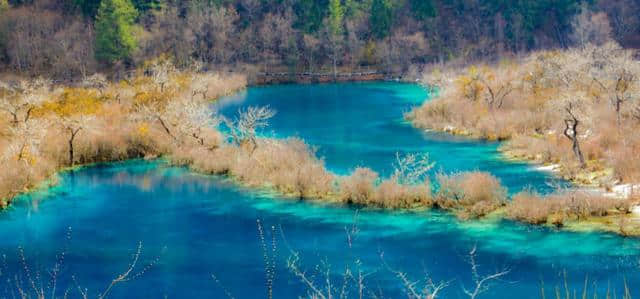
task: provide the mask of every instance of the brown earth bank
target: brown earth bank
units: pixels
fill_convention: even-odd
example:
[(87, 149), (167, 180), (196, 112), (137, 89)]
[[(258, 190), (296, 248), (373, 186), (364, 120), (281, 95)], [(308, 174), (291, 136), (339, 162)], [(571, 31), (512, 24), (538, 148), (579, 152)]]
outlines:
[(384, 72), (372, 71), (367, 72), (335, 73), (313, 73), (309, 72), (301, 73), (289, 73), (285, 72), (279, 73), (258, 73), (255, 78), (255, 81), (251, 82), (252, 84), (259, 85), (264, 85), (286, 83), (303, 83), (301, 84), (318, 83), (345, 82), (379, 81), (388, 79), (393, 77)]

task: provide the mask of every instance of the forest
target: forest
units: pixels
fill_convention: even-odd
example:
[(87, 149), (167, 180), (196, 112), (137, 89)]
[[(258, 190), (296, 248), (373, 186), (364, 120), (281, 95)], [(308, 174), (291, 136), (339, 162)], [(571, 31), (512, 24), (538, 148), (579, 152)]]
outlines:
[(195, 66), (206, 69), (231, 69), (249, 74), (274, 72), (348, 72), (372, 70), (395, 75), (417, 75), (428, 65), (443, 63), (467, 64), (473, 61), (496, 61), (510, 57), (515, 57), (536, 49), (561, 49), (584, 43), (613, 39), (624, 47), (640, 47), (640, 17), (636, 12), (640, 2), (635, 0), (590, 1), (570, 0), (513, 1), (497, 0), (192, 0), (185, 1), (153, 0), (0, 0), (0, 68), (9, 73), (34, 76), (42, 75), (64, 81), (72, 81), (100, 72), (119, 77), (157, 57), (170, 58), (179, 69)]

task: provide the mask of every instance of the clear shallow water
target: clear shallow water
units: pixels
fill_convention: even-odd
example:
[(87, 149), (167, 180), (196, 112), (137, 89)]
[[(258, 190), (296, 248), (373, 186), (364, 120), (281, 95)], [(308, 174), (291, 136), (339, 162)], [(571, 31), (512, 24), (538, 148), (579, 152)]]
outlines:
[[(16, 274), (25, 275), (16, 248), (23, 245), (30, 272), (50, 270), (62, 249), (67, 247), (57, 295), (62, 296), (65, 286), (76, 286), (69, 278), (74, 274), (79, 285), (95, 294), (102, 292), (113, 278), (126, 269), (138, 242), (143, 242), (142, 267), (159, 256), (159, 262), (138, 279), (116, 287), (111, 295), (115, 298), (130, 297), (224, 298), (224, 291), (210, 278), (213, 273), (236, 298), (266, 297), (263, 254), (259, 240), (256, 219), (260, 219), (269, 233), (271, 225), (276, 227), (277, 256), (274, 298), (290, 298), (305, 294), (305, 288), (284, 267), (292, 249), (301, 253), (303, 267), (312, 273), (315, 265), (323, 261), (330, 263), (335, 284), (340, 285), (345, 263), (361, 260), (363, 271), (371, 274), (366, 281), (369, 290), (384, 293), (387, 298), (401, 297), (400, 282), (382, 265), (380, 254), (389, 266), (405, 271), (416, 280), (423, 277), (426, 270), (434, 280), (453, 280), (442, 298), (463, 298), (461, 285), (470, 286), (470, 273), (464, 254), (477, 245), (480, 270), (489, 272), (508, 266), (512, 273), (482, 298), (538, 298), (542, 279), (548, 292), (563, 280), (558, 275), (567, 270), (570, 287), (581, 289), (586, 275), (596, 280), (603, 294), (609, 283), (620, 291), (624, 276), (632, 287), (640, 284), (638, 268), (640, 241), (606, 234), (594, 233), (576, 234), (502, 222), (459, 222), (450, 216), (435, 212), (409, 213), (369, 210), (357, 211), (358, 233), (350, 249), (344, 230), (353, 224), (356, 210), (347, 207), (295, 201), (244, 189), (220, 178), (198, 175), (181, 168), (168, 167), (161, 162), (131, 161), (87, 168), (62, 174), (58, 186), (23, 196), (10, 210), (0, 213), (0, 253), (6, 254), (4, 266), (0, 266), (0, 297), (10, 297), (16, 288), (5, 282)], [(501, 162), (495, 154), (496, 144), (485, 144), (451, 139), (441, 135), (426, 135), (426, 139), (396, 141), (400, 136), (421, 137), (387, 109), (402, 112), (403, 107), (384, 106), (384, 115), (397, 122), (373, 124), (371, 132), (385, 132), (384, 126), (395, 127), (392, 136), (358, 137), (355, 127), (343, 127), (354, 132), (337, 137), (338, 115), (328, 120), (319, 118), (330, 130), (308, 124), (286, 126), (286, 111), (275, 98), (272, 104), (280, 113), (273, 123), (275, 131), (282, 136), (299, 135), (320, 148), (329, 166), (336, 171), (346, 171), (356, 165), (365, 165), (386, 173), (395, 151), (429, 149), (433, 159), (447, 171), (457, 169), (447, 163), (448, 151), (463, 162), (450, 160), (462, 169), (486, 169), (495, 171), (512, 190), (529, 184), (544, 189), (545, 173), (530, 172), (527, 165)], [(378, 84), (318, 85), (318, 93), (353, 94), (344, 104), (349, 106), (359, 93), (351, 89), (372, 88), (402, 104), (403, 94), (410, 100), (421, 92), (412, 85)], [(249, 89), (244, 104), (263, 104), (264, 100), (252, 98), (276, 90), (310, 104), (315, 102), (304, 96), (312, 86), (293, 86)], [(301, 122), (316, 116), (303, 117), (299, 114), (313, 110), (329, 113), (329, 109), (316, 102), (313, 109), (290, 110)], [(343, 150), (339, 142), (369, 144), (377, 141), (379, 150), (364, 150), (361, 145)], [(384, 96), (361, 93), (373, 105), (380, 105)], [(381, 115), (368, 114), (373, 122)], [(224, 109), (232, 111), (236, 103)]]

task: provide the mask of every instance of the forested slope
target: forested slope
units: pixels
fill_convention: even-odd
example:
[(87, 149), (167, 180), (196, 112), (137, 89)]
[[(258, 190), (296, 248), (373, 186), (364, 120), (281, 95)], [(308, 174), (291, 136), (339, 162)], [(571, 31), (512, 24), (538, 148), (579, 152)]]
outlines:
[(263, 72), (296, 72), (377, 70), (396, 73), (419, 72), (424, 65), (442, 62), (467, 62), (477, 60), (496, 60), (537, 49), (563, 48), (582, 43), (613, 39), (625, 47), (640, 46), (638, 31), (640, 21), (639, 0), (588, 1), (572, 0), (396, 0), (120, 0), (0, 0), (0, 69), (5, 73), (51, 76), (66, 80), (89, 75), (97, 71), (113, 74), (142, 65), (147, 61), (160, 56), (172, 58), (177, 66), (226, 67), (248, 73)]

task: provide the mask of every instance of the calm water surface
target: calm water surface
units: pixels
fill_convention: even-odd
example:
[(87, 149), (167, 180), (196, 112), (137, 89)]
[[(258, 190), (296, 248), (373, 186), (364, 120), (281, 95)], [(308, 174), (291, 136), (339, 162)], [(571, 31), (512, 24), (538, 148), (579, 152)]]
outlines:
[[(368, 210), (283, 199), (272, 194), (244, 189), (222, 178), (198, 175), (181, 168), (170, 167), (162, 162), (131, 161), (85, 168), (61, 175), (59, 185), (24, 196), (9, 210), (0, 214), (0, 251), (4, 256), (0, 264), (0, 297), (11, 297), (18, 292), (13, 282), (18, 274), (29, 290), (27, 274), (47, 286), (48, 274), (62, 251), (65, 255), (59, 278), (57, 296), (62, 297), (66, 287), (73, 287), (70, 297), (78, 297), (76, 282), (94, 297), (105, 289), (114, 277), (126, 270), (139, 242), (144, 245), (138, 266), (132, 275), (154, 260), (159, 261), (141, 276), (114, 288), (112, 298), (179, 298), (226, 298), (222, 287), (211, 278), (214, 273), (222, 286), (237, 298), (265, 298), (265, 268), (256, 219), (261, 219), (268, 244), (275, 230), (276, 254), (274, 298), (293, 298), (307, 294), (305, 288), (286, 268), (286, 261), (294, 251), (299, 252), (302, 266), (311, 276), (319, 263), (329, 267), (335, 286), (341, 287), (345, 266), (359, 263), (366, 274), (367, 292), (382, 293), (387, 298), (402, 297), (402, 288), (388, 267), (405, 271), (416, 280), (424, 278), (426, 273), (435, 280), (452, 280), (443, 298), (464, 298), (462, 286), (471, 287), (471, 277), (465, 254), (476, 245), (480, 272), (489, 273), (507, 267), (512, 271), (483, 298), (539, 298), (542, 280), (550, 298), (554, 287), (563, 282), (562, 275), (566, 271), (570, 287), (581, 290), (586, 276), (596, 282), (602, 297), (608, 285), (621, 290), (623, 278), (632, 286), (640, 285), (638, 240), (597, 233), (576, 234), (503, 222), (459, 222), (445, 214), (434, 212), (395, 212)], [(548, 190), (549, 174), (534, 171), (530, 165), (501, 161), (496, 150), (498, 144), (470, 141), (432, 133), (422, 133), (402, 122), (402, 113), (425, 99), (426, 93), (416, 85), (385, 83), (291, 85), (253, 88), (217, 103), (221, 112), (231, 116), (240, 106), (269, 104), (278, 111), (268, 134), (301, 137), (314, 146), (334, 172), (345, 173), (360, 165), (371, 167), (386, 175), (396, 152), (427, 152), (444, 172), (477, 169), (491, 171), (513, 192), (529, 186), (541, 191)], [(346, 232), (356, 222), (359, 230), (349, 247)], [(319, 286), (324, 286), (324, 277), (316, 277)], [(17, 248), (24, 248), (24, 264)]]

